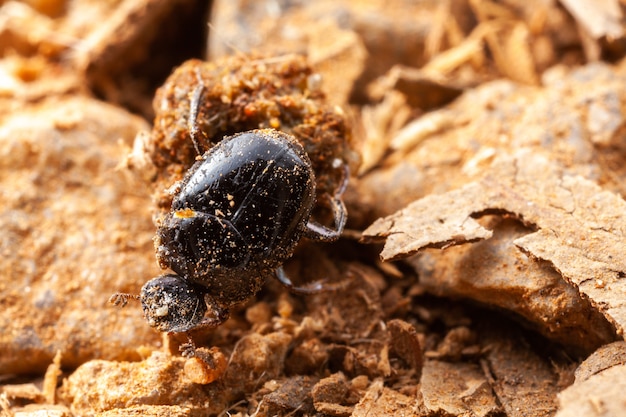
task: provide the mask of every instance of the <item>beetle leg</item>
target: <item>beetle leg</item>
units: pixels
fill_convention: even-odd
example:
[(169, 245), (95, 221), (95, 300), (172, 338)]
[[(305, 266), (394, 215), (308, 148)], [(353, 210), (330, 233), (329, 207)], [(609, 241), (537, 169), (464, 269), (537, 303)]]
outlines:
[(276, 277), (282, 285), (286, 287), (289, 291), (296, 294), (307, 295), (328, 291), (335, 291), (345, 289), (352, 279), (352, 276), (346, 279), (333, 283), (324, 282), (323, 280), (314, 281), (304, 286), (296, 286), (290, 279), (285, 272), (281, 265), (275, 272)]
[(299, 294), (310, 294), (319, 293), (323, 288), (322, 283), (318, 281), (315, 282), (303, 287), (299, 287), (294, 284), (287, 275), (284, 270), (282, 266), (281, 266), (276, 269), (275, 274), (278, 281), (290, 291)]
[(205, 301), (208, 307), (208, 310), (213, 313), (213, 317), (209, 318), (205, 317), (195, 326), (193, 328), (194, 331), (197, 330), (216, 327), (220, 325), (224, 322), (230, 317), (230, 313), (228, 308), (223, 307), (216, 302), (213, 297), (209, 295), (205, 295)]
[(203, 155), (200, 149), (199, 138), (200, 133), (198, 128), (197, 119), (199, 112), (199, 108), (203, 92), (204, 92), (204, 85), (202, 82), (199, 72), (197, 72), (196, 75), (198, 85), (195, 88), (192, 93), (191, 102), (190, 100), (189, 117), (187, 123), (187, 128), (194, 145), (196, 151), (198, 155)]
[(214, 315), (214, 317), (205, 317), (191, 329), (185, 332), (187, 339), (187, 343), (180, 345), (179, 350), (184, 357), (190, 358), (195, 356), (196, 347), (191, 335), (192, 332), (196, 332), (205, 329), (218, 327), (228, 319), (230, 315), (229, 310), (217, 304), (211, 296), (205, 294), (205, 301), (207, 304), (209, 309)]
[(347, 165), (342, 163), (341, 166), (344, 172), (342, 180), (340, 185), (336, 191), (333, 197), (330, 198), (331, 207), (333, 212), (334, 222), (334, 229), (330, 228), (319, 223), (311, 220), (307, 223), (304, 236), (312, 240), (321, 241), (333, 241), (339, 238), (344, 229), (347, 218), (347, 211), (341, 197), (347, 186), (349, 175), (349, 169)]
[(337, 198), (331, 198), (330, 202), (332, 207), (334, 219), (334, 224), (335, 228), (333, 229), (314, 221), (310, 221), (307, 223), (304, 236), (312, 240), (329, 242), (338, 239), (343, 231), (347, 218), (347, 214), (345, 206), (342, 200)]

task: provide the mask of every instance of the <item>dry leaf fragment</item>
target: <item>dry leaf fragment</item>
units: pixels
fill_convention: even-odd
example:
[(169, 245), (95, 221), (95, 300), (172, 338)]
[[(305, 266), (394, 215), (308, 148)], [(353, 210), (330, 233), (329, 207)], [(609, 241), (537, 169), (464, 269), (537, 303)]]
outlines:
[(459, 96), (463, 91), (464, 85), (457, 79), (453, 77), (447, 77), (445, 73), (433, 67), (429, 69), (419, 69), (396, 64), (387, 73), (370, 84), (367, 89), (371, 99), (379, 100), (391, 91), (398, 91), (406, 97), (407, 102), (410, 106), (424, 111), (445, 105)]
[(622, 416), (626, 415), (626, 402), (624, 402), (624, 393), (626, 390), (626, 365), (611, 368), (581, 383), (576, 383), (562, 392), (559, 396), (561, 409), (556, 415), (556, 417), (572, 417), (585, 416), (589, 417), (600, 416)]
[[(580, 295), (576, 287), (565, 281), (559, 273), (547, 262), (538, 262), (521, 251), (514, 243), (520, 238), (534, 231), (513, 218), (503, 218), (497, 215), (480, 218), (480, 224), (494, 233), (491, 238), (469, 245), (459, 245), (443, 251), (429, 249), (408, 261), (420, 278), (420, 284), (426, 290), (439, 296), (470, 299), (500, 309), (513, 312), (529, 326), (543, 335), (567, 347), (569, 352), (576, 356), (586, 356), (602, 345), (615, 339), (615, 331), (602, 314), (595, 310), (589, 301)], [(450, 356), (450, 352), (440, 347), (437, 352), (428, 352), (430, 357), (434, 354)]]
[(418, 412), (418, 399), (412, 398), (385, 387), (382, 379), (376, 379), (370, 386), (361, 401), (356, 405), (352, 417), (368, 417), (373, 416), (384, 417), (388, 416), (393, 417), (397, 416), (416, 417), (424, 415)]
[(410, 115), (411, 111), (403, 95), (399, 92), (391, 90), (385, 95), (380, 103), (372, 106), (363, 106), (361, 110), (361, 127), (363, 131), (362, 135), (363, 139), (360, 147), (361, 161), (357, 174), (362, 175), (377, 165), (383, 158), (389, 147), (389, 143), (393, 134), (399, 130), (406, 122)]
[[(537, 231), (523, 236), (513, 243), (532, 257), (549, 262), (569, 282), (575, 285), (609, 321), (616, 325), (618, 333), (622, 334), (626, 325), (626, 279), (626, 260), (622, 255), (626, 250), (626, 220), (623, 215), (626, 210), (626, 202), (616, 195), (603, 190), (596, 184), (583, 178), (564, 174), (559, 167), (541, 155), (522, 150), (512, 157), (504, 157), (494, 162), (490, 174), (482, 180), (445, 194), (428, 196), (411, 204), (404, 209), (373, 224), (363, 233), (365, 242), (387, 238), (381, 256), (384, 261), (407, 257), (429, 247), (439, 248), (492, 237), (492, 232), (479, 224), (474, 218), (490, 213), (505, 213), (516, 218)], [(597, 285), (599, 279), (604, 285)]]
[(391, 338), (390, 342), (391, 346), (391, 351), (399, 357), (416, 372), (416, 377), (418, 381), (422, 371), (423, 361), (423, 354), (418, 335), (413, 325), (400, 319), (394, 319), (387, 323)]
[(617, 0), (559, 0), (563, 5), (574, 17), (577, 21), (595, 40), (605, 36), (611, 38), (618, 38), (624, 36), (624, 29), (622, 23), (623, 15), (620, 8), (620, 2)]
[(484, 326), (479, 336), (481, 343), (487, 350), (486, 359), (481, 362), (483, 370), (491, 385), (507, 417), (544, 417), (553, 416), (557, 408), (556, 396), (560, 390), (559, 379), (556, 368), (560, 365), (556, 359), (552, 362), (534, 352), (521, 332), (504, 322), (494, 318), (489, 326)]
[(485, 38), (493, 57), (496, 66), (502, 74), (518, 82), (530, 84), (538, 84), (539, 78), (530, 45), (530, 32), (526, 22), (519, 20), (513, 11), (502, 5), (486, 0), (469, 1), (484, 28), (480, 29), (485, 32)]
[(626, 365), (626, 342), (622, 341), (618, 341), (601, 347), (584, 361), (580, 364), (575, 373), (576, 381), (580, 382), (584, 381), (601, 372), (611, 367), (619, 365)]
[(556, 417), (592, 416), (621, 416), (626, 415), (626, 401), (624, 401), (624, 392), (626, 388), (626, 344), (622, 342), (617, 342), (601, 348), (582, 363), (576, 371), (576, 380), (574, 384), (559, 394), (560, 410)]
[(464, 363), (451, 363), (431, 360), (424, 363), (423, 375), (421, 381), (421, 390), (425, 405), (434, 415), (475, 416), (489, 416), (501, 411), (495, 396), (484, 374), (477, 365)]

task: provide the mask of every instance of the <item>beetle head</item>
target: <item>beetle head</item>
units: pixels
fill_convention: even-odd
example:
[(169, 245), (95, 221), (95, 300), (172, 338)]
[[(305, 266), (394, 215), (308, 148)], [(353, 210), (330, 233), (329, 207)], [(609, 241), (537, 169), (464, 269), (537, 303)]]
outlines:
[(185, 332), (197, 326), (202, 320), (207, 310), (203, 292), (178, 275), (168, 274), (151, 279), (142, 287), (140, 298), (145, 317), (151, 327), (163, 332)]

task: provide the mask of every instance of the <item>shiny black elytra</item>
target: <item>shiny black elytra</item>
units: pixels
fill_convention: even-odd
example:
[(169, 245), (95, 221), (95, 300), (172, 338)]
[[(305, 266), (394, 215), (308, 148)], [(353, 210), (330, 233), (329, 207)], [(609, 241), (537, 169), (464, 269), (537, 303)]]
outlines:
[[(173, 201), (171, 210), (161, 222), (156, 235), (156, 252), (160, 265), (176, 272), (152, 279), (143, 286), (140, 297), (145, 317), (152, 327), (164, 332), (187, 332), (196, 328), (217, 326), (228, 318), (228, 308), (253, 296), (261, 287), (266, 278), (274, 273), (280, 282), (294, 292), (311, 293), (323, 289), (319, 283), (304, 287), (295, 287), (283, 271), (282, 265), (292, 254), (301, 237), (325, 241), (335, 240), (342, 232), (346, 218), (345, 208), (340, 198), (348, 176), (330, 201), (334, 214), (335, 230), (309, 220), (315, 201), (315, 176), (308, 156), (301, 145), (290, 135), (270, 129), (245, 132), (225, 138), (207, 152), (192, 166), (183, 180)], [(117, 294), (113, 302), (125, 304), (129, 295)], [(204, 317), (209, 307), (213, 317)]]

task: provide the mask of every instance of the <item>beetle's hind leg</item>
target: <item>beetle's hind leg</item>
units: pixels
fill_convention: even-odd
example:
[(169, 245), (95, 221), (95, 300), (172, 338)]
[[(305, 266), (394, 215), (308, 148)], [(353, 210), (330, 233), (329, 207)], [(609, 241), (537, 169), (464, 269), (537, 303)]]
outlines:
[(294, 284), (285, 272), (281, 265), (275, 272), (276, 277), (280, 283), (288, 289), (292, 293), (305, 295), (318, 293), (328, 291), (335, 291), (344, 289), (348, 286), (352, 278), (351, 276), (345, 279), (335, 283), (329, 283), (322, 280), (317, 280), (303, 286), (298, 286)]
[(343, 169), (343, 176), (341, 184), (333, 196), (330, 196), (330, 203), (333, 214), (334, 224), (334, 229), (328, 227), (314, 221), (310, 220), (306, 225), (304, 236), (312, 240), (327, 242), (334, 241), (338, 239), (342, 233), (347, 219), (347, 211), (344, 203), (341, 197), (347, 186), (349, 175), (349, 167), (341, 161), (341, 166)]

